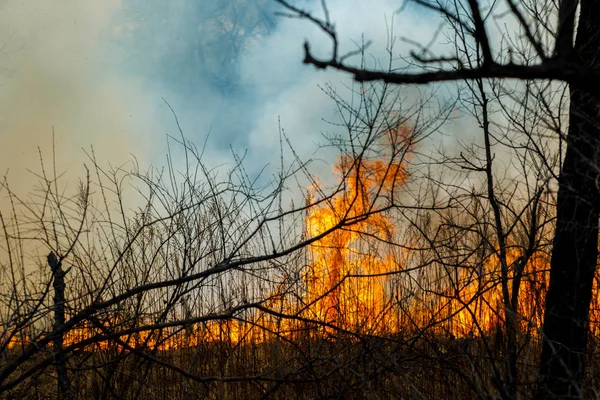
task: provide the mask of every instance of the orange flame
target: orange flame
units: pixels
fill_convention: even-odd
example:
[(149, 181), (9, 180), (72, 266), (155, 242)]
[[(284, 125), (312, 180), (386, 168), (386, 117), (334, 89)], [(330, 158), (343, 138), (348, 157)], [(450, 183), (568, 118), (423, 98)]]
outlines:
[[(236, 320), (213, 321), (171, 331), (144, 331), (118, 337), (116, 348), (144, 346), (164, 350), (180, 349), (208, 342), (258, 342), (268, 340), (274, 335), (300, 331), (301, 321), (312, 321), (324, 327), (320, 332), (331, 334), (339, 330), (380, 335), (396, 334), (408, 329), (428, 329), (457, 337), (491, 334), (502, 325), (505, 313), (501, 287), (500, 263), (496, 251), (484, 261), (479, 268), (462, 268), (454, 277), (436, 288), (405, 289), (410, 293), (401, 301), (393, 291), (403, 284), (394, 281), (410, 254), (399, 254), (388, 243), (393, 241), (397, 229), (391, 217), (380, 208), (391, 201), (397, 188), (404, 184), (407, 177), (403, 163), (390, 156), (382, 155), (378, 160), (347, 156), (341, 157), (334, 169), (343, 179), (343, 190), (333, 197), (324, 199), (310, 209), (305, 222), (307, 234), (312, 238), (321, 237), (308, 247), (309, 263), (302, 276), (303, 293), (298, 293), (301, 302), (293, 304), (283, 296), (274, 296), (269, 306), (295, 318), (282, 320), (264, 313), (256, 313), (245, 322)], [(516, 310), (521, 331), (535, 336), (542, 324), (543, 303), (548, 282), (549, 260), (545, 254), (534, 253), (523, 268)], [(84, 341), (102, 333), (97, 327), (77, 327), (66, 334), (64, 340), (66, 346)], [(590, 320), (593, 334), (600, 335), (600, 273), (597, 272)], [(512, 266), (524, 255), (517, 246), (507, 248), (507, 264)], [(403, 142), (408, 149), (408, 129), (401, 128), (391, 135), (391, 141)], [(17, 336), (10, 341), (9, 348), (28, 344), (27, 337)], [(513, 266), (508, 273), (509, 293), (516, 281), (516, 270)], [(116, 341), (104, 340), (94, 344), (95, 348), (106, 349)], [(309, 188), (313, 199), (320, 191), (320, 187)], [(116, 318), (110, 325), (118, 324)]]
[[(397, 269), (393, 254), (384, 251), (378, 242), (391, 241), (395, 231), (394, 223), (385, 213), (375, 212), (383, 198), (388, 200), (407, 177), (402, 163), (394, 159), (373, 161), (348, 157), (342, 157), (336, 166), (335, 171), (344, 178), (344, 191), (338, 196), (312, 209), (306, 220), (308, 234), (312, 237), (317, 237), (336, 227), (338, 228), (312, 244), (309, 250), (311, 261), (303, 279), (306, 286), (305, 303), (309, 305), (305, 313), (306, 317), (352, 331), (382, 332), (391, 326), (387, 311), (390, 287), (387, 274)], [(407, 141), (409, 130), (401, 127), (394, 134), (393, 140)], [(353, 225), (346, 225), (346, 221), (352, 221)]]

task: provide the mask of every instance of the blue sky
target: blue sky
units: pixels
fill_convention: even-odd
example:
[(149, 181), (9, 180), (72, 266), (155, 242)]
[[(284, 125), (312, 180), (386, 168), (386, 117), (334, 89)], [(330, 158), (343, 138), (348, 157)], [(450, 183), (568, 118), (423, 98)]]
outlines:
[[(26, 2), (21, 0), (4, 0), (0, 13), (0, 37), (5, 45), (0, 55), (0, 139), (0, 167), (16, 182), (17, 188), (28, 190), (35, 180), (26, 170), (39, 166), (38, 145), (47, 160), (51, 154), (53, 128), (59, 169), (81, 177), (86, 156), (82, 150), (94, 146), (97, 158), (113, 165), (119, 165), (135, 156), (142, 165), (163, 164), (166, 150), (165, 134), (177, 135), (175, 122), (163, 98), (174, 108), (187, 138), (201, 146), (210, 130), (206, 162), (213, 165), (231, 162), (230, 147), (240, 152), (248, 151), (249, 168), (258, 170), (266, 163), (277, 160), (278, 142), (278, 118), (301, 156), (312, 156), (322, 132), (336, 129), (322, 120), (335, 120), (335, 104), (318, 88), (326, 83), (339, 87), (342, 94), (351, 79), (340, 73), (319, 71), (302, 64), (302, 42), (308, 38), (317, 54), (327, 54), (330, 44), (322, 33), (308, 23), (274, 16), (277, 6), (270, 0), (109, 0), (84, 2), (76, 0)], [(343, 39), (343, 49), (353, 49), (352, 40), (360, 40), (363, 33), (374, 42), (369, 54), (385, 61), (386, 21), (390, 21), (399, 2), (388, 0), (331, 0), (327, 4)], [(394, 16), (395, 28), (420, 39), (437, 24), (411, 10)], [(309, 8), (321, 4), (315, 1), (298, 2)]]

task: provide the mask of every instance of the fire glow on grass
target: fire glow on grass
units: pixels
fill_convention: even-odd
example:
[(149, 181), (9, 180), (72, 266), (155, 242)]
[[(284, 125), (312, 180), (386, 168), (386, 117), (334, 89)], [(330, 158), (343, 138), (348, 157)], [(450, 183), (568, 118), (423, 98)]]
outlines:
[[(342, 158), (334, 170), (345, 177), (344, 191), (330, 201), (312, 209), (306, 220), (307, 231), (313, 238), (347, 220), (357, 219), (355, 224), (334, 231), (310, 246), (310, 263), (304, 277), (306, 289), (303, 317), (324, 323), (328, 332), (332, 326), (347, 331), (364, 334), (387, 335), (426, 329), (437, 334), (458, 337), (488, 335), (496, 331), (504, 319), (504, 303), (502, 299), (500, 264), (496, 251), (486, 259), (478, 273), (475, 268), (464, 268), (455, 274), (446, 270), (440, 279), (430, 276), (408, 290), (403, 285), (419, 279), (409, 275), (421, 273), (432, 275), (426, 266), (417, 273), (402, 271), (412, 254), (407, 250), (398, 251), (392, 244), (397, 227), (387, 213), (371, 213), (382, 199), (388, 199), (405, 181), (407, 176), (402, 163), (386, 160), (367, 161)], [(541, 325), (541, 300), (545, 296), (548, 262), (544, 255), (536, 253), (529, 259), (520, 282), (517, 311), (523, 317), (519, 320), (522, 331), (534, 334)], [(513, 265), (521, 255), (515, 246), (507, 250), (507, 265)], [(509, 273), (509, 293), (515, 280), (515, 271), (513, 267)], [(399, 138), (408, 137), (408, 130), (398, 129)]]
[[(341, 331), (381, 336), (396, 335), (427, 329), (435, 334), (458, 337), (491, 335), (504, 324), (504, 303), (502, 298), (500, 264), (496, 251), (487, 257), (479, 268), (463, 268), (455, 273), (443, 272), (437, 280), (428, 278), (408, 289), (402, 285), (418, 279), (403, 269), (413, 255), (407, 250), (400, 251), (391, 244), (398, 229), (388, 213), (375, 211), (384, 207), (407, 177), (401, 157), (384, 157), (374, 160), (344, 156), (338, 160), (334, 171), (344, 180), (340, 191), (333, 197), (324, 199), (310, 209), (305, 220), (305, 229), (309, 237), (317, 237), (337, 226), (338, 228), (308, 246), (308, 263), (302, 275), (302, 293), (295, 293), (292, 302), (284, 296), (275, 296), (264, 306), (277, 312), (270, 314), (259, 310), (243, 318), (228, 320), (216, 320), (181, 328), (137, 332), (101, 341), (84, 348), (93, 349), (144, 347), (165, 350), (180, 349), (204, 343), (225, 342), (235, 343), (268, 341), (278, 334), (291, 338), (311, 330), (310, 336), (334, 336)], [(521, 331), (536, 336), (542, 323), (542, 307), (547, 285), (549, 263), (546, 255), (536, 252), (524, 267), (518, 293), (517, 313)], [(65, 346), (82, 342), (104, 333), (97, 327), (77, 327), (64, 336)], [(598, 290), (596, 288), (592, 306), (591, 325), (593, 333), (597, 334), (600, 318)], [(406, 150), (409, 131), (400, 127), (389, 139)], [(507, 248), (507, 264), (512, 265), (523, 255), (517, 246)], [(10, 342), (11, 347), (23, 346), (30, 340), (16, 335)], [(511, 268), (509, 275), (509, 293), (515, 281), (515, 269)], [(414, 274), (435, 275), (426, 265)], [(320, 192), (320, 187), (311, 187), (312, 202)], [(119, 323), (113, 320), (106, 328), (107, 333)], [(430, 282), (434, 287), (423, 286), (421, 282)]]

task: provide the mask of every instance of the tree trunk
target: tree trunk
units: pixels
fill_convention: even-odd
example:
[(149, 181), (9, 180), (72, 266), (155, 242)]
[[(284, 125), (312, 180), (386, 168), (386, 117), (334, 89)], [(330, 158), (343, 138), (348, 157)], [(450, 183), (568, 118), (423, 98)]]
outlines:
[[(570, 109), (570, 119), (565, 158), (559, 180), (556, 229), (551, 260), (550, 283), (546, 300), (543, 334), (544, 339), (540, 366), (537, 399), (579, 399), (584, 397), (583, 384), (589, 323), (589, 314), (592, 289), (598, 254), (598, 224), (600, 209), (600, 127), (598, 94), (587, 93), (584, 88), (571, 86)], [(600, 65), (599, 53), (600, 45), (600, 2), (596, 0), (583, 0), (573, 57), (583, 64), (595, 69)]]
[[(65, 273), (62, 269), (61, 263), (52, 251), (47, 257), (48, 263), (53, 274), (54, 302), (54, 314), (55, 318), (54, 325), (56, 331), (65, 323), (65, 298), (64, 294), (65, 286), (64, 279)], [(58, 390), (60, 399), (67, 400), (71, 398), (66, 363), (63, 357), (63, 334), (55, 336), (53, 343), (53, 350), (54, 364), (57, 370)]]

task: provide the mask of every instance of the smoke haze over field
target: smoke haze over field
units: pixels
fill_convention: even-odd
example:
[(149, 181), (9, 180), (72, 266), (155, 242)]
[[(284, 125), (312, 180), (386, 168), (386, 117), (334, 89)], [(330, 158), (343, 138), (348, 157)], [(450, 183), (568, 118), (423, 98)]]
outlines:
[[(305, 22), (274, 16), (278, 8), (273, 1), (222, 0), (218, 1), (196, 0), (115, 0), (88, 2), (76, 0), (27, 2), (20, 0), (4, 0), (0, 7), (1, 81), (0, 100), (0, 167), (3, 173), (9, 170), (8, 178), (14, 191), (30, 191), (38, 179), (27, 170), (40, 172), (38, 146), (47, 164), (51, 161), (54, 129), (58, 173), (68, 171), (64, 179), (81, 177), (87, 157), (82, 149), (93, 147), (99, 160), (118, 166), (135, 156), (142, 166), (164, 163), (166, 134), (178, 136), (173, 116), (162, 98), (173, 107), (188, 138), (200, 146), (210, 131), (206, 161), (210, 166), (230, 162), (230, 146), (241, 153), (248, 148), (249, 170), (258, 171), (278, 153), (278, 118), (302, 157), (312, 155), (322, 132), (336, 129), (322, 120), (335, 121), (335, 105), (317, 86), (330, 82), (344, 93), (349, 77), (331, 72), (317, 71), (302, 64), (302, 41), (308, 38), (317, 54), (327, 54), (330, 44), (323, 34)], [(394, 1), (339, 1), (329, 1), (331, 14), (346, 41), (343, 49), (351, 49), (365, 31), (374, 42), (371, 53), (385, 60), (386, 26), (398, 4)], [(395, 17), (394, 24), (417, 24), (407, 12)], [(301, 2), (307, 7), (318, 7), (320, 2)], [(415, 36), (429, 28), (421, 22)]]
[(81, 148), (89, 149), (92, 145), (99, 156), (114, 163), (121, 163), (130, 158), (129, 152), (133, 150), (142, 158), (151, 147), (151, 140), (142, 142), (136, 140), (149, 123), (142, 118), (145, 113), (143, 93), (134, 80), (122, 78), (114, 67), (106, 40), (106, 30), (119, 3), (114, 1), (93, 2), (85, 5), (76, 0), (61, 1), (59, 6), (51, 1), (26, 2), (9, 0), (3, 2), (0, 14), (0, 42), (3, 46), (0, 56), (0, 65), (2, 69), (0, 97), (0, 164), (3, 174), (9, 169), (8, 177), (12, 188), (18, 192), (29, 191), (37, 180), (28, 170), (40, 173), (39, 146), (46, 164), (51, 164), (53, 143), (52, 132), (54, 128), (58, 174), (69, 170), (69, 176), (82, 176), (81, 164), (87, 159)]

